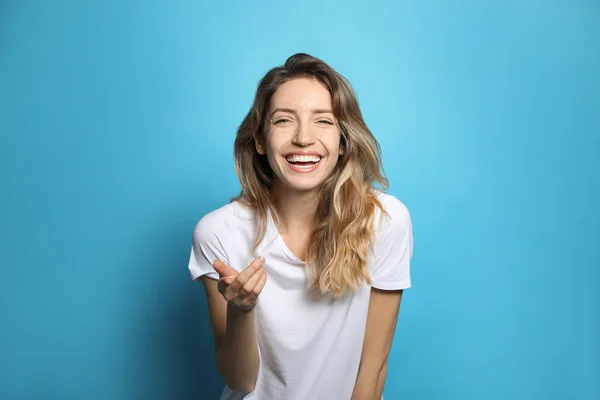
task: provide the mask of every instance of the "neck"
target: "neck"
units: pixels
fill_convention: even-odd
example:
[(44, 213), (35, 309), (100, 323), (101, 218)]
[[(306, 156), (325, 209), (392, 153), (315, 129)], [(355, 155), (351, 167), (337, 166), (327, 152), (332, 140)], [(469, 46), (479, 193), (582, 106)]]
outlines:
[(276, 223), (280, 233), (284, 234), (290, 232), (311, 232), (314, 228), (314, 220), (318, 204), (317, 191), (307, 191), (305, 192), (295, 191), (275, 185), (271, 192), (271, 197), (278, 216)]

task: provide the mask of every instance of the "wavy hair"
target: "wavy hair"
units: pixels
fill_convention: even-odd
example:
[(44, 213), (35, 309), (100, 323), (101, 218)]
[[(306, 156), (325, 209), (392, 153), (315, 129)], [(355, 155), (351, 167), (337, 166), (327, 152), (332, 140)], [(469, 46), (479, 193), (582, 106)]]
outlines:
[(265, 237), (269, 210), (276, 214), (270, 196), (274, 175), (265, 155), (260, 155), (256, 149), (256, 140), (266, 142), (266, 117), (272, 96), (281, 85), (292, 79), (306, 77), (316, 79), (328, 89), (332, 100), (333, 113), (338, 122), (344, 151), (331, 174), (318, 188), (318, 205), (315, 217), (315, 228), (310, 237), (305, 261), (310, 288), (318, 288), (322, 294), (340, 297), (349, 289), (354, 290), (360, 286), (363, 280), (370, 284), (368, 259), (375, 233), (376, 207), (385, 212), (373, 189), (378, 185), (383, 190), (387, 189), (388, 182), (383, 171), (380, 146), (364, 121), (355, 93), (347, 80), (322, 60), (303, 53), (298, 53), (288, 58), (283, 66), (272, 68), (259, 82), (252, 107), (237, 130), (234, 146), (235, 167), (242, 189), (240, 195), (234, 199), (255, 212), (258, 226), (253, 252)]

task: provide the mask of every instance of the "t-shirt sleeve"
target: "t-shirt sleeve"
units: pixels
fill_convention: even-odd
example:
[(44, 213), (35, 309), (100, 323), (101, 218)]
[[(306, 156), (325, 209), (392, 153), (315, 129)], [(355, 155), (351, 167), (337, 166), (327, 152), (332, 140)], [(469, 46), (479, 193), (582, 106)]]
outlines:
[(211, 215), (207, 215), (200, 220), (196, 225), (193, 232), (191, 253), (188, 267), (193, 280), (197, 280), (201, 276), (206, 275), (210, 278), (217, 280), (219, 279), (218, 273), (214, 270), (213, 265), (214, 261), (218, 259), (229, 265), (228, 259), (220, 238), (223, 238), (224, 222)]
[(413, 237), (410, 213), (404, 204), (394, 197), (390, 197), (384, 205), (387, 215), (383, 214), (373, 248), (374, 254), (374, 263), (371, 276), (372, 287), (384, 290), (396, 290), (405, 289), (411, 287), (410, 266), (413, 250)]

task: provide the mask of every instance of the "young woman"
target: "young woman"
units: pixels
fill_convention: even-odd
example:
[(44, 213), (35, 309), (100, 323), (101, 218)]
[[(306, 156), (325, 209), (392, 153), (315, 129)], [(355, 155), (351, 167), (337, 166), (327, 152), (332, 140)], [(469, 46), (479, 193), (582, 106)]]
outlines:
[(234, 147), (236, 168), (242, 188), (241, 194), (230, 203), (204, 216), (195, 227), (189, 268), (192, 278), (204, 284), (216, 350), (217, 369), (227, 383), (220, 399), (318, 400), (381, 399), (387, 372), (387, 360), (395, 330), (403, 289), (410, 287), (410, 262), (413, 247), (412, 226), (408, 210), (398, 199), (375, 188), (388, 186), (382, 171), (379, 145), (365, 124), (355, 95), (348, 81), (322, 61), (306, 54), (297, 54), (290, 57), (283, 66), (274, 68), (259, 82), (253, 106), (238, 129)]

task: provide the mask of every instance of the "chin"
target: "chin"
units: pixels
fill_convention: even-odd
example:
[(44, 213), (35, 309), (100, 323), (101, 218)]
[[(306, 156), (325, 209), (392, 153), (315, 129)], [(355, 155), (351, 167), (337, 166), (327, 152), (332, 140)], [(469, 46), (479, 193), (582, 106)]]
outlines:
[[(286, 165), (279, 169), (279, 173), (276, 173), (281, 188), (301, 193), (304, 192), (309, 192), (318, 190), (323, 183), (333, 172), (334, 168), (329, 165), (326, 171), (316, 171), (312, 173), (303, 174), (292, 171), (286, 171)], [(325, 165), (320, 166), (325, 168)]]
[(316, 177), (280, 177), (279, 182), (282, 188), (293, 191), (298, 192), (309, 192), (317, 190), (321, 185), (325, 179), (320, 179)]
[(290, 190), (292, 190), (298, 192), (307, 192), (316, 191), (320, 186), (322, 182), (314, 183), (306, 183), (292, 182), (286, 181), (288, 182), (282, 182), (284, 186)]

